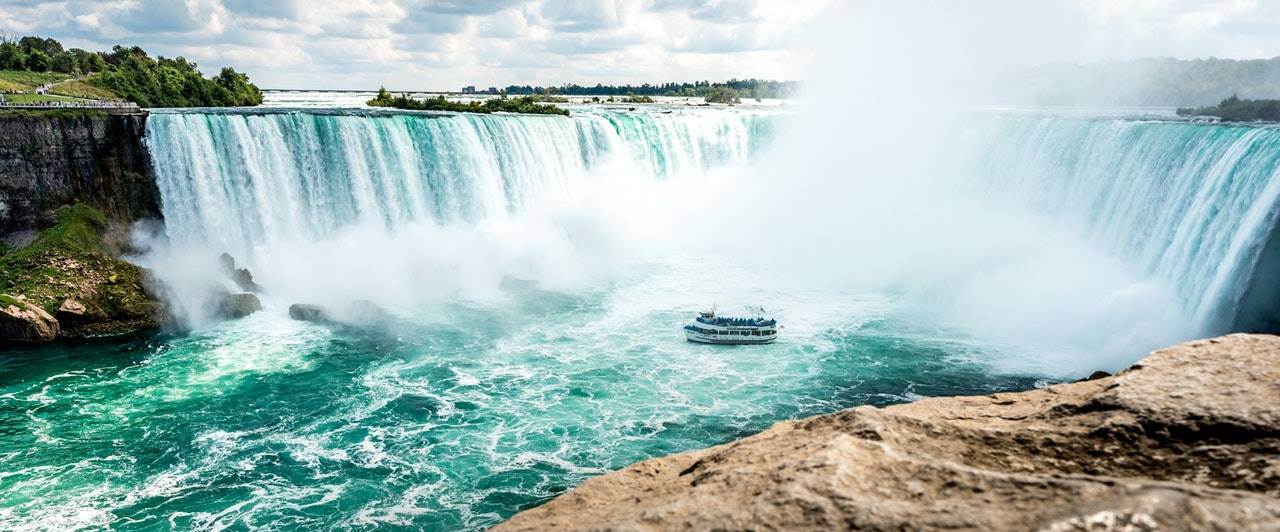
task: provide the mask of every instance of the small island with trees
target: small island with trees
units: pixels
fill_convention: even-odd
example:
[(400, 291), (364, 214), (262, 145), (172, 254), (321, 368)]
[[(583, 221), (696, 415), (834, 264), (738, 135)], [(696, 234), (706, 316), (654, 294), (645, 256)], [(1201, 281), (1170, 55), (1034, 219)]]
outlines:
[(530, 96), (508, 98), (504, 95), (482, 101), (460, 102), (452, 101), (441, 95), (434, 98), (418, 99), (412, 98), (405, 94), (394, 96), (382, 86), (378, 92), (376, 97), (366, 102), (369, 106), (394, 108), (408, 110), (484, 113), (502, 112), (569, 116), (569, 111), (551, 104), (538, 103), (536, 99)]
[(1280, 100), (1270, 99), (1242, 99), (1235, 95), (1221, 101), (1217, 106), (1194, 108), (1177, 108), (1177, 114), (1184, 116), (1209, 116), (1216, 117), (1224, 121), (1239, 122), (1253, 122), (1257, 121), (1280, 122)]
[(56, 39), (31, 36), (17, 38), (0, 35), (0, 90), (4, 101), (12, 105), (69, 105), (127, 101), (142, 107), (184, 107), (257, 106), (264, 100), (261, 90), (249, 81), (248, 76), (225, 66), (216, 77), (205, 78), (195, 63), (183, 58), (151, 57), (139, 47), (114, 46), (110, 52), (92, 52), (77, 48), (66, 49)]

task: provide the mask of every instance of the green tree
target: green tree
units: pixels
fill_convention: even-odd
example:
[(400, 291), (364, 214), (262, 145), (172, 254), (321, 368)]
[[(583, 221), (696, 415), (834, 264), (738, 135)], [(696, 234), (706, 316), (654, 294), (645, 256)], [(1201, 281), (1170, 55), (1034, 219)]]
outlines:
[(27, 55), (16, 43), (7, 42), (0, 45), (0, 69), (15, 70), (26, 70)]
[(56, 55), (52, 57), (51, 65), (52, 71), (69, 74), (79, 74), (79, 68), (76, 59), (72, 54), (64, 52)]
[(26, 70), (37, 72), (45, 72), (49, 70), (51, 65), (50, 57), (42, 51), (37, 49), (31, 50), (26, 59)]
[(57, 40), (50, 38), (42, 38), (34, 36), (25, 36), (20, 39), (18, 43), (28, 54), (34, 51), (39, 51), (43, 53), (47, 56), (53, 56), (64, 52), (62, 45)]
[(727, 87), (711, 87), (704, 92), (704, 101), (711, 103), (726, 104), (731, 105), (740, 103), (740, 99), (733, 90)]

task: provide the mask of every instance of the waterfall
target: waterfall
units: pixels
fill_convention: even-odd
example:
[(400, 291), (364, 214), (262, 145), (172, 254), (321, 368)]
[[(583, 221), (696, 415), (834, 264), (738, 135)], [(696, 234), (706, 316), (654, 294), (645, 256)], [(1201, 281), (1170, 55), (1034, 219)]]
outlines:
[(375, 224), (391, 230), (413, 221), (470, 222), (520, 211), (547, 194), (570, 193), (591, 177), (591, 170), (609, 160), (620, 160), (627, 171), (646, 179), (687, 179), (719, 166), (744, 163), (771, 131), (772, 118), (768, 113), (698, 110), (666, 112), (576, 111), (572, 117), (503, 115), (396, 113), (352, 109), (266, 112), (206, 111), (156, 112), (147, 123), (147, 139), (163, 201), (168, 237), (179, 242), (202, 242), (224, 249), (244, 251), (258, 245), (314, 240), (353, 224)]
[(1228, 331), (1276, 220), (1280, 181), (1280, 128), (1203, 124), (1166, 120), (1057, 116), (1038, 113), (1002, 113), (980, 116), (966, 134), (961, 152), (968, 157), (961, 177), (992, 202), (1019, 205), (1073, 224), (1085, 237), (1146, 275), (1161, 279), (1176, 288), (1186, 313), (1208, 333)]
[[(448, 227), (519, 214), (550, 196), (571, 194), (613, 174), (650, 181), (697, 179), (711, 169), (748, 162), (773, 135), (778, 115), (758, 110), (583, 110), (570, 117), (501, 115), (397, 113), (359, 109), (156, 112), (148, 121), (147, 143), (152, 154), (169, 240), (253, 255), (253, 250), (278, 244), (316, 242), (348, 226), (372, 226), (388, 232), (422, 221)], [(1190, 123), (1176, 120), (1057, 113), (985, 111), (966, 118), (963, 130), (953, 136), (955, 152), (948, 184), (979, 195), (987, 204), (1024, 209), (1058, 220), (1095, 247), (1122, 262), (1141, 278), (1156, 279), (1174, 289), (1184, 314), (1206, 334), (1231, 330), (1245, 298), (1265, 299), (1265, 289), (1248, 296), (1251, 283), (1271, 266), (1258, 266), (1276, 223), (1280, 183), (1280, 128)]]

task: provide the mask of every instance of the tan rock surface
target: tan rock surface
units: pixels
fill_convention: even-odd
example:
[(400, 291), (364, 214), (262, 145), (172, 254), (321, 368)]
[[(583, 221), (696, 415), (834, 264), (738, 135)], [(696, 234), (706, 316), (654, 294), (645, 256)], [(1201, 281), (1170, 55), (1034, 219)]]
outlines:
[(763, 433), (717, 447), (645, 461), (591, 480), (542, 506), (520, 513), (497, 530), (595, 529), (604, 530), (740, 529), (988, 530), (1280, 530), (1280, 337), (1242, 334), (1189, 343), (1155, 352), (1116, 376), (1019, 393), (928, 399), (881, 409), (864, 407), (778, 424)]
[(42, 308), (23, 299), (7, 295), (0, 295), (0, 342), (8, 341), (38, 343), (49, 342), (55, 339), (59, 332), (59, 324), (57, 320)]

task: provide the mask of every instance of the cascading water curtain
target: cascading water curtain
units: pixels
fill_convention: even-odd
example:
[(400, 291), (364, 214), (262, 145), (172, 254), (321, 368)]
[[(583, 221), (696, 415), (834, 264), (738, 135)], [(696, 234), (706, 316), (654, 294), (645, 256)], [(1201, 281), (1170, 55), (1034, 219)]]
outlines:
[(1085, 230), (1089, 238), (1144, 273), (1166, 280), (1177, 289), (1186, 312), (1209, 333), (1221, 332), (1229, 325), (1259, 254), (1275, 222), (1275, 206), (1280, 193), (1280, 128), (1200, 124), (1173, 121), (1062, 117), (1042, 115), (981, 115), (969, 132), (968, 145), (981, 142), (981, 149), (963, 150), (973, 158), (967, 162), (964, 179), (995, 202), (1015, 202), (1070, 222)]
[(764, 113), (691, 111), (671, 113), (578, 112), (571, 117), (496, 115), (447, 115), (321, 112), (250, 113), (162, 112), (151, 115), (146, 139), (154, 161), (169, 237), (177, 241), (209, 243), (222, 249), (243, 250), (281, 240), (294, 241), (317, 238), (351, 224), (374, 224), (392, 228), (413, 220), (434, 220), (441, 223), (468, 222), (518, 211), (551, 192), (571, 192), (589, 177), (591, 168), (614, 156), (645, 179), (667, 179), (698, 174), (713, 167), (744, 163), (771, 132), (774, 117)]

